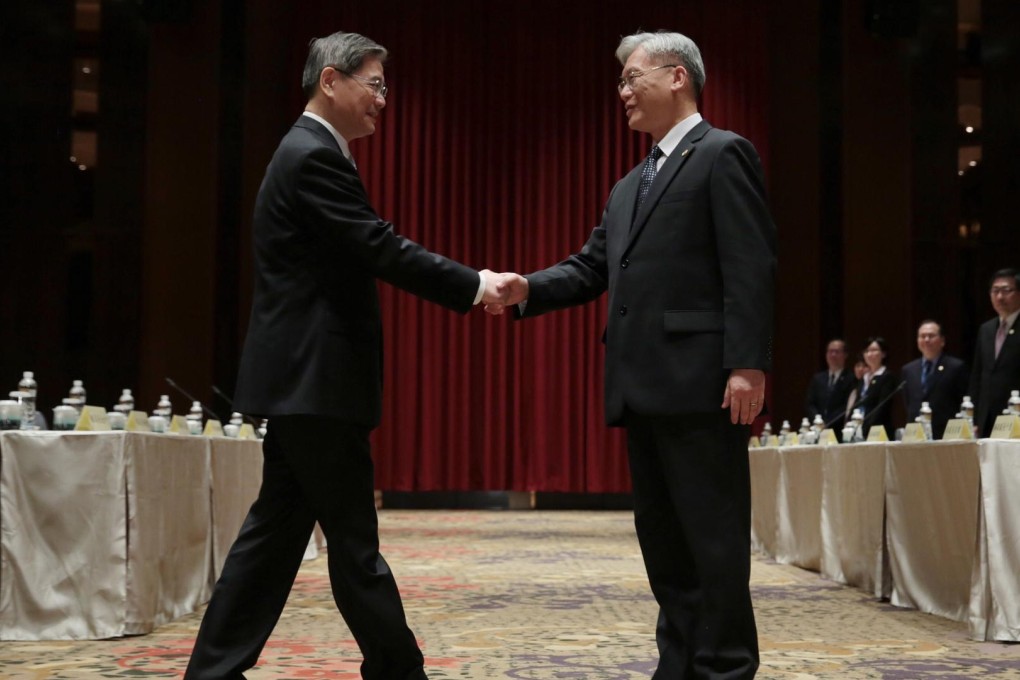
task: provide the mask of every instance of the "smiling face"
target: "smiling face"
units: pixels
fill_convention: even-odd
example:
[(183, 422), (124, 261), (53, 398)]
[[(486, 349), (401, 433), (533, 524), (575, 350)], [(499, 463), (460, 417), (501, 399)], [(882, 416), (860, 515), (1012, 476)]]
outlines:
[(373, 134), (376, 128), (377, 118), (386, 104), (386, 99), (373, 88), (372, 82), (384, 83), (384, 73), (382, 61), (378, 57), (370, 56), (365, 58), (360, 67), (350, 77), (331, 66), (324, 68), (320, 76), (319, 89), (313, 101), (317, 106), (312, 110), (327, 119), (345, 139), (350, 141)]
[(619, 90), (624, 105), (629, 127), (634, 130), (649, 133), (656, 142), (662, 139), (676, 123), (687, 115), (686, 110), (678, 109), (677, 96), (684, 87), (690, 88), (686, 70), (683, 66), (666, 66), (658, 60), (650, 58), (643, 47), (638, 47), (631, 54), (624, 65), (620, 75), (625, 85)]
[(924, 358), (928, 360), (934, 360), (941, 354), (945, 344), (945, 339), (938, 324), (936, 323), (925, 323), (918, 328), (917, 337), (917, 345)]
[(871, 342), (864, 351), (864, 358), (869, 371), (873, 372), (880, 368), (884, 363), (885, 357), (885, 353), (877, 342)]

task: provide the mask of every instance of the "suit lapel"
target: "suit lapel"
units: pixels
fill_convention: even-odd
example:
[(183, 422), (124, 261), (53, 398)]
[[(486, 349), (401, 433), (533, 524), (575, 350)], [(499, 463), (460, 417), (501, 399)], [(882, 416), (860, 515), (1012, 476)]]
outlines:
[[(696, 150), (696, 145), (704, 136), (711, 127), (706, 121), (702, 120), (686, 135), (668, 157), (652, 183), (648, 194), (636, 212), (630, 231), (626, 250), (630, 249), (645, 226), (652, 212), (668, 186), (686, 162)], [(631, 206), (636, 202), (640, 171), (628, 196)]]

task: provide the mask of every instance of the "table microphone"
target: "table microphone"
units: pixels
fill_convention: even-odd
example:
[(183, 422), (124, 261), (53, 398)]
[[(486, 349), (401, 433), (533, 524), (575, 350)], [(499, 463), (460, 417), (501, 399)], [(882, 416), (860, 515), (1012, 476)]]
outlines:
[(905, 387), (907, 381), (905, 378), (900, 384), (883, 399), (866, 413), (864, 417), (864, 422), (866, 423), (869, 417), (874, 414), (877, 410), (885, 404), (896, 394)]
[(196, 399), (182, 388), (174, 381), (168, 377), (165, 377), (165, 381), (172, 387), (193, 403), (198, 403), (206, 414), (211, 418), (215, 420), (220, 417), (200, 401)]
[[(232, 399), (229, 397), (215, 385), (211, 385), (212, 391), (230, 406), (232, 412), (234, 412), (234, 405)], [(257, 420), (245, 414), (241, 414), (243, 419), (247, 420), (250, 423), (257, 428), (259, 424)]]

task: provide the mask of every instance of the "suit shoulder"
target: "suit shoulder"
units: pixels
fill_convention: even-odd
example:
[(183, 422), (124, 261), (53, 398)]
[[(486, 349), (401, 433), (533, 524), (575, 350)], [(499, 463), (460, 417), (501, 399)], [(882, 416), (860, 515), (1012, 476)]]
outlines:
[(921, 361), (920, 357), (913, 360), (903, 365), (901, 369), (901, 374), (905, 374), (912, 371), (920, 369)]
[(957, 357), (947, 354), (943, 356), (943, 364), (949, 369), (955, 369), (964, 367), (966, 365), (964, 361)]

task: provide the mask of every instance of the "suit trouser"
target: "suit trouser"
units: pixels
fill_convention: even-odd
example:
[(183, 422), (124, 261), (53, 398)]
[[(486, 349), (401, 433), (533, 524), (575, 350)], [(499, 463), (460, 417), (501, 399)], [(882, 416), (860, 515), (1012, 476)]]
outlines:
[(334, 600), (363, 654), (362, 676), (368, 680), (425, 679), (422, 655), (406, 621), (395, 579), (379, 552), (377, 516), (374, 503), (374, 482), (368, 428), (318, 416), (279, 416), (272, 419), (263, 447), (264, 463), (262, 487), (230, 551), (201, 625), (185, 678), (189, 680), (235, 680), (256, 663), (284, 607), (316, 520), (320, 523), (327, 541), (328, 568)]
[(759, 661), (756, 627), (750, 597), (750, 484), (747, 446), (749, 427), (730, 424), (728, 410), (717, 413), (663, 417), (627, 416), (628, 448), (634, 495), (636, 529), (652, 590), (660, 607), (656, 636), (660, 657), (655, 680), (699, 679), (730, 680), (753, 678)]

